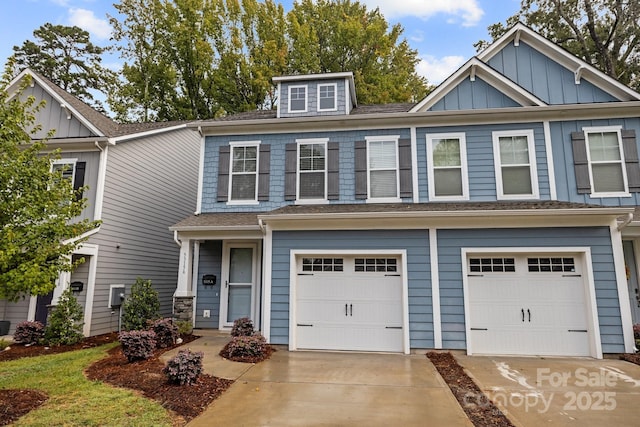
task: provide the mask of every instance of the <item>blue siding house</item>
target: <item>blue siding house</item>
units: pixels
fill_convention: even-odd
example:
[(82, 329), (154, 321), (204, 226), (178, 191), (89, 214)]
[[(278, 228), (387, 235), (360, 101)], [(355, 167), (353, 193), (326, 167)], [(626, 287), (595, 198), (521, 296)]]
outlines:
[(636, 135), (640, 132), (640, 95), (563, 50), (520, 23), (454, 73), (423, 100), (415, 104), (358, 105), (351, 72), (278, 77), (278, 110), (249, 112), (188, 125), (202, 134), (197, 212), (171, 227), (182, 249), (174, 309), (191, 315), (196, 328), (229, 328), (237, 318), (249, 316), (270, 342), (298, 349), (404, 352), (417, 348), (464, 349), (470, 354), (550, 355), (603, 357), (604, 353), (633, 352), (632, 324), (640, 322), (639, 270), (640, 222), (633, 219), (640, 196), (640, 168)]

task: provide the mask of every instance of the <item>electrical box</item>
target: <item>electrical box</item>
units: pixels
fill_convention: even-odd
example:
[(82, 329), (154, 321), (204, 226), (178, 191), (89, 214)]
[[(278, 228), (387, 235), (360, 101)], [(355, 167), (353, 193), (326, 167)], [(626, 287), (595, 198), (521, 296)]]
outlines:
[(110, 288), (110, 302), (109, 307), (116, 308), (121, 306), (125, 298), (125, 285), (117, 286), (112, 285)]

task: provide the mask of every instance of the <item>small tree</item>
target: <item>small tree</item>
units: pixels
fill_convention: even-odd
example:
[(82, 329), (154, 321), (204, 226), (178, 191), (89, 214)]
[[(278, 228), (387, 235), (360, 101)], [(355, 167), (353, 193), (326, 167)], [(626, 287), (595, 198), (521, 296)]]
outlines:
[(57, 305), (53, 309), (49, 317), (44, 334), (44, 340), (47, 344), (54, 345), (71, 345), (80, 341), (83, 337), (82, 329), (83, 323), (83, 314), (82, 307), (77, 301), (70, 288), (67, 288), (61, 295)]
[(152, 288), (151, 281), (137, 278), (135, 283), (131, 289), (131, 294), (124, 300), (123, 309), (122, 325), (125, 330), (142, 330), (148, 328), (148, 321), (157, 319), (159, 316), (159, 310), (160, 306), (158, 292)]

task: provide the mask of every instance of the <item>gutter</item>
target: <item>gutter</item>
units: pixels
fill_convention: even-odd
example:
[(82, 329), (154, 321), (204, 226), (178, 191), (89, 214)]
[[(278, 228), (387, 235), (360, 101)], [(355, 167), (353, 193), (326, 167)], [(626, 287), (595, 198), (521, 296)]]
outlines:
[(176, 230), (174, 230), (174, 236), (173, 238), (176, 243), (180, 248), (182, 247), (182, 243), (181, 242), (178, 238), (178, 231)]
[(625, 216), (624, 220), (618, 225), (617, 229), (619, 232), (621, 231), (629, 225), (633, 219), (634, 216), (633, 213), (627, 213)]

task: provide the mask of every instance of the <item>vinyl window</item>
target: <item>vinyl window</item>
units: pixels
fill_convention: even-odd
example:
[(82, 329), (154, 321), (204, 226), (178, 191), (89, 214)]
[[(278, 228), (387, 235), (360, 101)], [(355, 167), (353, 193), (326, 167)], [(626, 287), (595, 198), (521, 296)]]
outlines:
[(258, 159), (258, 149), (259, 145), (256, 143), (244, 143), (231, 146), (231, 153), (230, 184), (229, 199), (231, 202), (236, 201), (257, 201)]
[(367, 143), (368, 189), (368, 199), (388, 199), (395, 202), (399, 196), (398, 152), (398, 137), (371, 137), (366, 139)]
[(494, 156), (495, 160), (497, 199), (530, 199), (539, 197), (533, 131), (509, 131), (493, 132)]
[(289, 86), (289, 112), (293, 113), (298, 112), (307, 112), (307, 86)]
[(589, 164), (589, 171), (593, 194), (597, 196), (616, 194), (624, 194), (628, 193), (627, 179), (624, 160), (624, 153), (621, 141), (620, 128), (586, 128), (585, 132), (587, 148), (587, 157)]
[(318, 85), (318, 111), (333, 111), (337, 110), (337, 84), (332, 83), (330, 84), (322, 84)]
[(427, 135), (428, 172), (429, 176), (429, 196), (431, 200), (468, 200), (468, 184), (466, 150), (466, 142), (464, 133), (455, 133), (451, 134), (437, 134)]
[(327, 140), (303, 140), (298, 142), (298, 200), (326, 200), (327, 196), (326, 192), (327, 184), (327, 164), (326, 160), (327, 154)]

